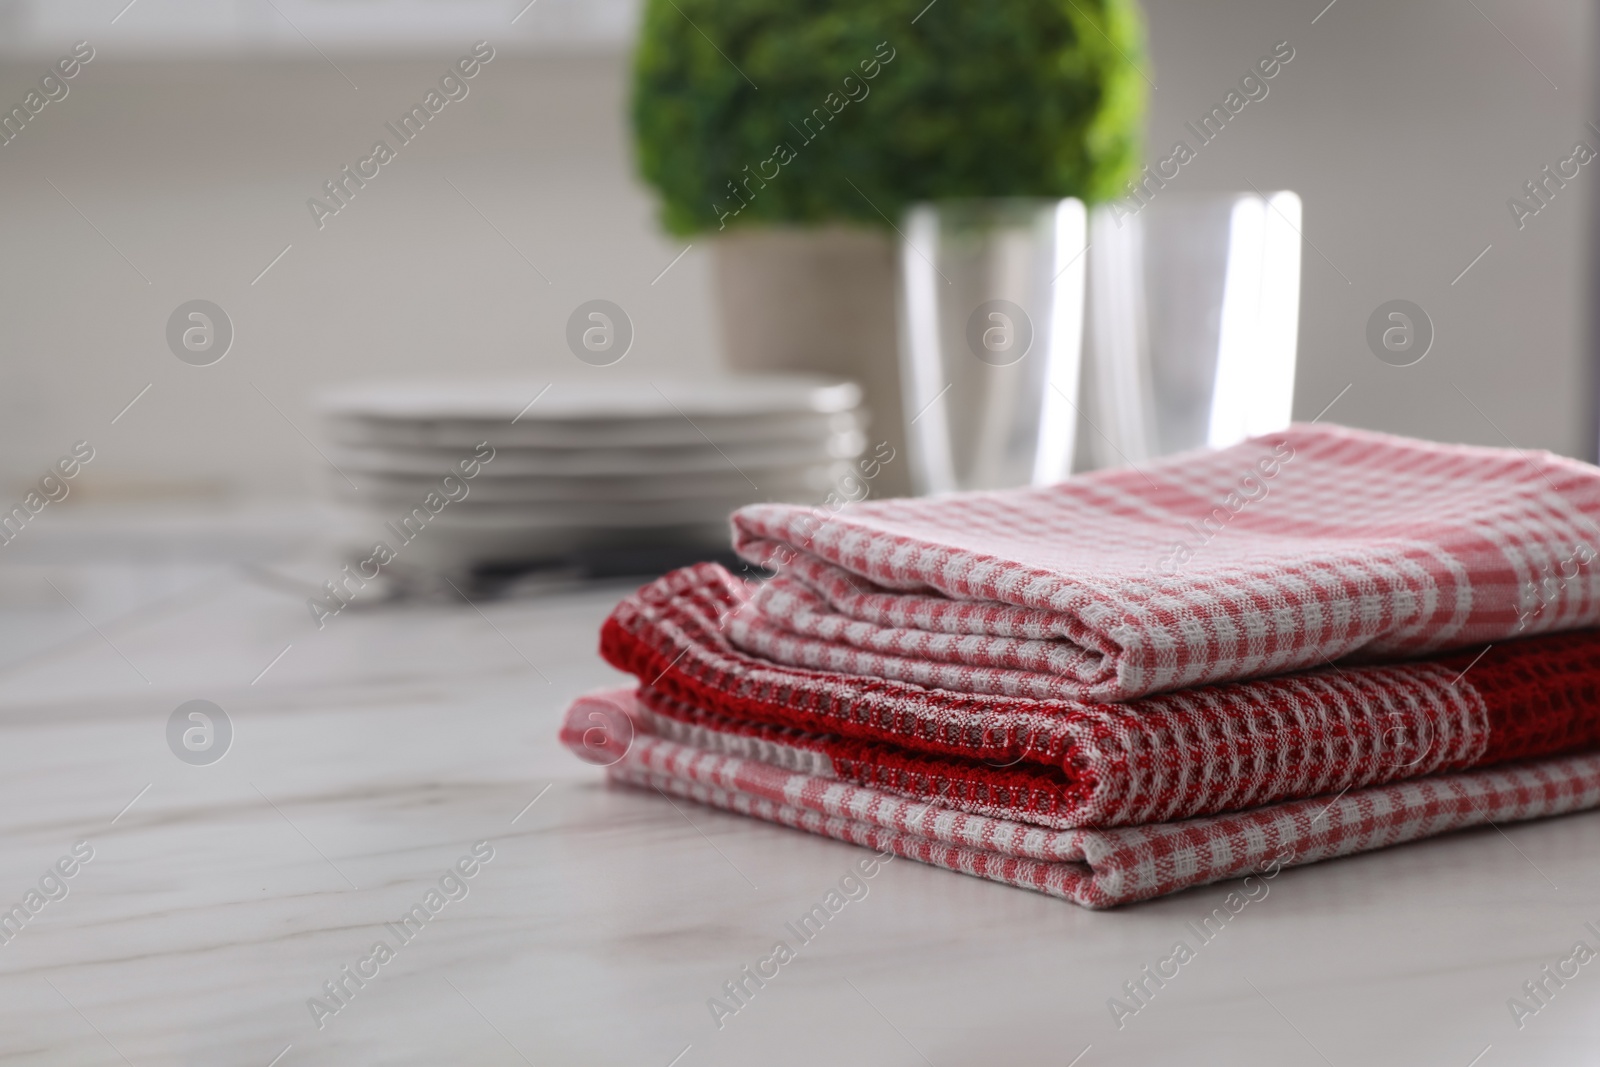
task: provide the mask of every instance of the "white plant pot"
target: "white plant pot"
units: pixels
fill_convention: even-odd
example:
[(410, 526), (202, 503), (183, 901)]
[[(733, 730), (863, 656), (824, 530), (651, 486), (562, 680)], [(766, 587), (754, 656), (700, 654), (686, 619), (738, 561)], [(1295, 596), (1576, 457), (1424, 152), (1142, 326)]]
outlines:
[(714, 262), (723, 341), (729, 367), (740, 372), (804, 372), (849, 378), (861, 384), (870, 416), (868, 453), (880, 442), (888, 442), (897, 455), (871, 484), (873, 497), (901, 496), (911, 492), (911, 476), (906, 454), (898, 353), (896, 244), (892, 235), (842, 225), (816, 228), (767, 228), (732, 231), (714, 239)]

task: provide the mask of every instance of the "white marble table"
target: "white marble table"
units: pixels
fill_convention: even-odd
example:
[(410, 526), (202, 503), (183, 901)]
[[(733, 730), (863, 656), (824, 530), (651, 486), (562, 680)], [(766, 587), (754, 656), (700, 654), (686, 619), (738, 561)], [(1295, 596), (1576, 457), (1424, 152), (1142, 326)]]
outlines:
[[(93, 561), (71, 552), (57, 559), (0, 559), (0, 910), (21, 902), (51, 866), (85, 840), (94, 854), (0, 949), (0, 1063), (53, 1065), (627, 1064), (642, 1067), (835, 1063), (948, 1067), (963, 1064), (1399, 1064), (1450, 1067), (1593, 1063), (1600, 1047), (1600, 961), (1584, 966), (1518, 1029), (1506, 1002), (1582, 939), (1599, 948), (1600, 814), (1480, 831), (1285, 873), (1118, 1029), (1106, 1001), (1162, 956), (1226, 895), (1220, 885), (1110, 914), (896, 860), (719, 1029), (706, 1002), (759, 958), (866, 853), (850, 847), (602, 783), (601, 771), (570, 758), (553, 739), (564, 700), (616, 676), (593, 652), (596, 627), (621, 590), (617, 585), (501, 603), (420, 605), (347, 612), (317, 633), (303, 604), (222, 560), (162, 566)], [(165, 741), (168, 715), (193, 698), (224, 707), (236, 731), (226, 758), (205, 767), (180, 762)], [(407, 944), (388, 929), (480, 840), (493, 855)], [(307, 1004), (347, 965), (377, 971), (319, 1026)], [(388, 962), (362, 964), (379, 938), (398, 948)]]

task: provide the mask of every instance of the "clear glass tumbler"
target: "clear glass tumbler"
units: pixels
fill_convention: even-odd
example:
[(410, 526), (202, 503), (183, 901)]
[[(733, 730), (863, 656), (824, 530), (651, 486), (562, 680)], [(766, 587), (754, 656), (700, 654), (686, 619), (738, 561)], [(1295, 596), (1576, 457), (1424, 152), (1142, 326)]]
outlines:
[(1253, 435), (1285, 428), (1291, 420), (1297, 339), (1301, 250), (1301, 201), (1295, 193), (1186, 194), (1166, 191), (1142, 204), (1126, 201), (1098, 207), (1090, 214), (1084, 379), (1075, 470), (1133, 464), (1157, 456), (1205, 446), (1223, 447)]
[(1002, 199), (940, 202), (912, 206), (905, 217), (901, 248), (901, 352), (902, 386), (912, 482), (919, 494), (1056, 482), (1071, 471), (1083, 325), (1086, 210), (1078, 200)]

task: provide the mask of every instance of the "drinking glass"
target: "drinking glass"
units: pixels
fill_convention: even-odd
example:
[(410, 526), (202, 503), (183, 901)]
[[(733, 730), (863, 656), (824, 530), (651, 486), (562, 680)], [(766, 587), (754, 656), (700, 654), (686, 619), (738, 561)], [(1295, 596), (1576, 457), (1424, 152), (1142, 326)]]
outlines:
[(1301, 201), (1294, 192), (1197, 194), (1163, 191), (1146, 202), (1124, 201), (1095, 208), (1089, 220), (1087, 332), (1076, 470), (1132, 464), (1161, 455), (1206, 446), (1221, 447), (1289, 425), (1293, 398), (1299, 300)]
[(911, 475), (919, 494), (1056, 482), (1071, 471), (1083, 322), (1087, 211), (1079, 200), (999, 199), (927, 203), (913, 206), (905, 215), (901, 246), (901, 370)]

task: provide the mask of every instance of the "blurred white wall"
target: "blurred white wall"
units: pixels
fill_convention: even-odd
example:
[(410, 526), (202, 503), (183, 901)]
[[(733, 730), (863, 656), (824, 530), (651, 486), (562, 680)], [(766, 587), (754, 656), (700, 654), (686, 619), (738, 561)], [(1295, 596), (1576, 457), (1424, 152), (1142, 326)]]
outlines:
[[(1220, 4), (1146, 0), (1156, 66), (1149, 154), (1165, 156), (1187, 120), (1196, 122), (1277, 41), (1288, 40), (1297, 55), (1271, 83), (1268, 98), (1248, 105), (1170, 186), (1197, 189), (1293, 188), (1303, 196), (1305, 217), (1296, 418), (1311, 419), (1348, 384), (1351, 388), (1327, 415), (1328, 420), (1446, 440), (1546, 448), (1586, 457), (1595, 450), (1590, 421), (1594, 398), (1586, 336), (1590, 204), (1600, 189), (1600, 161), (1586, 166), (1520, 232), (1506, 203), (1545, 167), (1566, 159), (1579, 139), (1600, 150), (1590, 73), (1597, 39), (1592, 5), (1568, 0), (1336, 0), (1231, 0)], [(1429, 314), (1437, 331), (1432, 351), (1414, 367), (1391, 367), (1374, 358), (1363, 337), (1369, 314), (1390, 299), (1411, 299)], [(1457, 276), (1489, 245), (1492, 249), (1456, 283)]]
[[(305, 400), (318, 384), (360, 377), (429, 374), (569, 376), (591, 373), (564, 349), (566, 315), (581, 301), (604, 296), (625, 306), (638, 329), (634, 351), (613, 372), (650, 376), (711, 368), (719, 357), (704, 242), (652, 284), (685, 245), (656, 232), (650, 198), (631, 175), (625, 122), (626, 60), (619, 50), (501, 55), (320, 232), (304, 203), (426, 91), (473, 39), (441, 39), (423, 58), (321, 57), (120, 59), (116, 27), (107, 26), (93, 62), (0, 155), (0, 323), (0, 483), (25, 483), (81, 438), (98, 449), (77, 498), (165, 495), (293, 495), (304, 491), (317, 456), (297, 430), (315, 435)], [(1304, 196), (1306, 238), (1296, 415), (1308, 419), (1350, 384), (1328, 419), (1426, 436), (1589, 454), (1591, 387), (1583, 328), (1588, 203), (1600, 166), (1587, 166), (1519, 233), (1505, 202), (1582, 138), (1600, 149), (1600, 132), (1589, 126), (1590, 8), (1562, 0), (1435, 0), (1339, 0), (1312, 25), (1323, 3), (1148, 1), (1155, 66), (1149, 141), (1158, 156), (1278, 41), (1290, 40), (1297, 56), (1173, 184), (1188, 189), (1294, 188)], [(1389, 298), (1416, 300), (1432, 316), (1438, 336), (1427, 359), (1408, 369), (1380, 364), (1363, 341), (1367, 315)], [(200, 297), (222, 305), (238, 331), (232, 352), (213, 367), (187, 367), (167, 351), (163, 328), (176, 305)], [(0, 105), (20, 102), (49, 60), (32, 54), (0, 64)], [(152, 389), (114, 425), (110, 421), (148, 383)], [(1494, 246), (1456, 285), (1451, 281), (1489, 244)], [(293, 246), (258, 282), (251, 282), (286, 245)]]
[[(316, 455), (290, 422), (314, 437), (305, 398), (320, 383), (369, 376), (599, 374), (574, 360), (562, 341), (566, 317), (580, 302), (600, 296), (620, 303), (636, 322), (636, 346), (617, 371), (650, 376), (710, 366), (714, 358), (704, 251), (697, 247), (652, 286), (685, 244), (656, 234), (651, 203), (631, 177), (624, 134), (624, 63), (617, 55), (522, 58), (501, 54), (336, 216), (319, 230), (305, 202), (371, 146), (428, 89), (469, 42), (440, 45), (437, 59), (382, 62), (336, 59), (357, 90), (325, 62), (117, 64), (110, 44), (0, 155), (7, 195), (0, 199), (0, 296), (7, 350), (0, 364), (0, 453), (8, 475), (26, 477), (82, 437), (99, 451), (81, 481), (94, 493), (300, 492)], [(164, 342), (165, 321), (176, 306), (195, 297), (217, 302), (235, 322), (234, 349), (213, 367), (191, 367), (174, 358)], [(13, 65), (0, 75), (0, 100), (20, 99), (34, 71)], [(154, 387), (113, 427), (109, 420), (149, 382)], [(257, 282), (251, 283), (287, 244), (293, 247)]]

